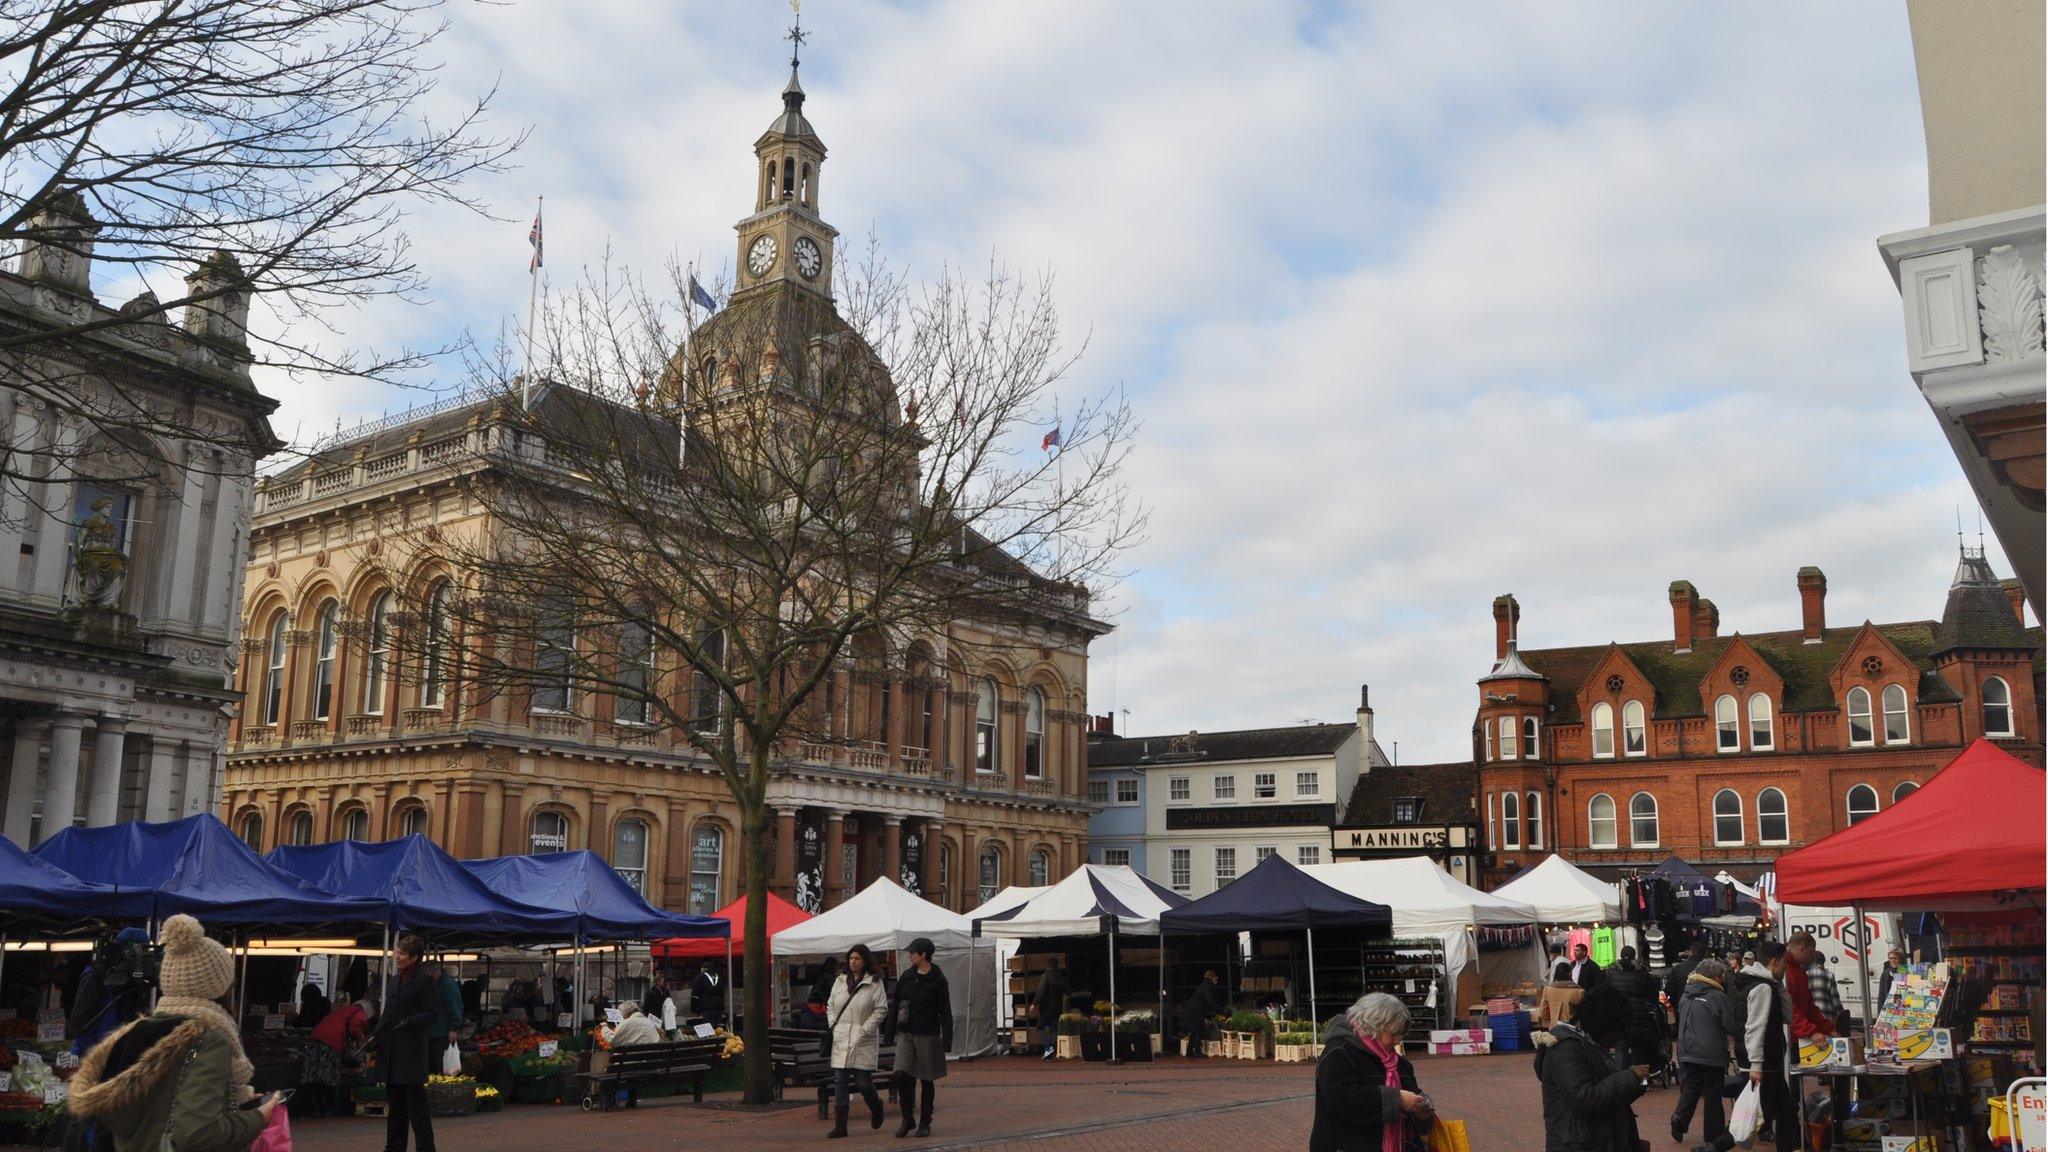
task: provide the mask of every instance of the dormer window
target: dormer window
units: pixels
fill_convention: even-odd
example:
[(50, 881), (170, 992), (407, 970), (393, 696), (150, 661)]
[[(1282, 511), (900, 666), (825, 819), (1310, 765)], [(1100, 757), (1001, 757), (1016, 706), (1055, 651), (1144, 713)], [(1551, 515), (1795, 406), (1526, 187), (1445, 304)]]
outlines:
[(1646, 736), (1645, 709), (1640, 701), (1631, 700), (1624, 707), (1624, 746), (1627, 756), (1646, 756)]
[(1716, 700), (1715, 709), (1717, 750), (1724, 753), (1739, 751), (1741, 746), (1738, 706), (1733, 695), (1722, 695)]
[(1614, 731), (1614, 718), (1612, 706), (1604, 701), (1595, 705), (1591, 714), (1592, 738), (1592, 755), (1597, 758), (1612, 758), (1615, 754)]
[(1417, 823), (1421, 820), (1425, 802), (1422, 797), (1397, 797), (1393, 802), (1393, 823), (1408, 824)]

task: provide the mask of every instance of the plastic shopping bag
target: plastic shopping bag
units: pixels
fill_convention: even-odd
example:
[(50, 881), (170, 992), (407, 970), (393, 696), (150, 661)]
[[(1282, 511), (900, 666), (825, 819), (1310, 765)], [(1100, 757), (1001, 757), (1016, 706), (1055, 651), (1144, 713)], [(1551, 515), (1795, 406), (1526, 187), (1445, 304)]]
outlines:
[(292, 1152), (293, 1145), (287, 1107), (280, 1105), (273, 1109), (268, 1123), (249, 1148), (251, 1152)]
[(441, 1071), (443, 1075), (452, 1076), (462, 1076), (462, 1064), (459, 1050), (456, 1045), (450, 1043), (445, 1051)]
[(1750, 1081), (1743, 1089), (1734, 1102), (1728, 1124), (1729, 1135), (1737, 1144), (1746, 1144), (1754, 1137), (1761, 1124), (1761, 1107), (1759, 1087), (1755, 1081)]
[(1429, 1152), (1471, 1152), (1465, 1121), (1439, 1118), (1427, 1133)]

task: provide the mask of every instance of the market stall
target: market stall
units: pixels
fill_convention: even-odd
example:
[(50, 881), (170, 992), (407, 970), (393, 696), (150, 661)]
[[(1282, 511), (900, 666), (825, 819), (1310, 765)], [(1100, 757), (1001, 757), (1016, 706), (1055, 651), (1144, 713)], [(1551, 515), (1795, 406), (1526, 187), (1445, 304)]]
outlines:
[[(1032, 1015), (1035, 1010), (1033, 1003), (1035, 990), (1029, 986), (1029, 981), (1018, 980), (1014, 988), (1011, 975), (1020, 944), (1017, 939), (997, 937), (994, 942), (996, 947), (995, 966), (1000, 976), (995, 993), (994, 1018), (998, 1023)], [(991, 898), (964, 914), (971, 924), (978, 919), (988, 918), (1017, 907), (1045, 890), (1047, 886), (1024, 886), (1015, 885), (1002, 888)]]
[(344, 841), (320, 845), (279, 847), (264, 857), (270, 864), (319, 888), (342, 895), (383, 901), (392, 928), (433, 934), (438, 944), (556, 942), (577, 940), (581, 925), (575, 913), (525, 904), (491, 887), (422, 835), (411, 835), (380, 843)]
[(1544, 924), (1613, 923), (1621, 919), (1620, 897), (1615, 885), (1601, 880), (1554, 853), (1493, 891), (1498, 898), (1529, 905)]
[(946, 971), (949, 987), (954, 990), (954, 1057), (978, 1055), (994, 1049), (995, 941), (974, 939), (969, 919), (923, 900), (885, 877), (879, 877), (858, 893), (836, 907), (775, 934), (772, 938), (773, 955), (779, 959), (797, 956), (842, 956), (856, 944), (864, 944), (876, 952), (896, 953), (895, 971), (900, 974), (908, 960), (900, 954), (914, 939), (927, 938), (935, 945), (934, 962)]
[[(1217, 892), (1161, 914), (1161, 1006), (1167, 1005), (1164, 958), (1167, 934), (1256, 933), (1304, 936), (1306, 962), (1300, 966), (1307, 992), (1308, 1021), (1322, 1022), (1316, 944), (1318, 927), (1325, 931), (1325, 959), (1334, 959), (1330, 945), (1356, 946), (1362, 940), (1387, 938), (1392, 932), (1393, 913), (1386, 905), (1350, 895), (1313, 878), (1275, 852)], [(1345, 956), (1330, 974), (1360, 976), (1355, 990), (1348, 981), (1329, 990), (1336, 999), (1362, 994), (1364, 967)]]
[[(1135, 957), (1119, 956), (1119, 938), (1159, 936), (1159, 917), (1168, 910), (1188, 904), (1187, 899), (1145, 878), (1127, 866), (1084, 864), (1069, 876), (1016, 905), (972, 920), (975, 938), (1031, 940), (1068, 939), (1078, 944), (1100, 937), (1111, 1034), (1125, 1008), (1117, 999), (1121, 967)], [(1143, 969), (1122, 974), (1125, 989), (1143, 988), (1152, 983), (1158, 959), (1156, 951), (1142, 957)], [(1013, 1030), (1030, 1025), (1019, 1016), (1010, 1021)], [(1157, 1013), (1162, 1006), (1155, 1003), (1148, 1009), (1155, 1013), (1154, 1032)]]

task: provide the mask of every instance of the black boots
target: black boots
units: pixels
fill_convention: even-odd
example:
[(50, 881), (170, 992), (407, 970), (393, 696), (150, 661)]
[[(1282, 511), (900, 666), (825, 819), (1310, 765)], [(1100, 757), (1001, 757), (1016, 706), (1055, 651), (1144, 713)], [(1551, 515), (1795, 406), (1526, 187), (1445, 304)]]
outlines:
[(921, 1094), (919, 1123), (915, 1135), (922, 1138), (930, 1136), (936, 1086), (933, 1080), (920, 1081)]
[(849, 1109), (846, 1105), (834, 1105), (834, 1125), (827, 1135), (827, 1139), (844, 1138), (848, 1136), (847, 1126)]
[(885, 1115), (885, 1108), (884, 1103), (878, 1091), (870, 1087), (863, 1094), (870, 1111), (872, 1129), (879, 1129), (883, 1126)]

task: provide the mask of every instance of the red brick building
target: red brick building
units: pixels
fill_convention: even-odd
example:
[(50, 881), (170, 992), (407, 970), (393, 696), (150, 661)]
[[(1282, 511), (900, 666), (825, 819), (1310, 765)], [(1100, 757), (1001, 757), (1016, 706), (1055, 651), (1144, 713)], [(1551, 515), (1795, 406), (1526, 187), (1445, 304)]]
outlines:
[(1620, 870), (1674, 855), (1748, 879), (1784, 852), (1820, 838), (1897, 802), (1977, 737), (1988, 736), (2029, 762), (2042, 762), (2042, 630), (2026, 626), (2017, 582), (2000, 582), (1979, 551), (1964, 551), (1940, 619), (1829, 628), (1825, 621), (1826, 578), (1812, 566), (1797, 573), (1802, 626), (1792, 631), (1722, 635), (1718, 610), (1685, 580), (1671, 584), (1672, 636), (1648, 642), (1529, 650), (1518, 645), (1520, 607), (1512, 595), (1495, 600), (1496, 664), (1482, 680), (1474, 742), (1489, 863), (1484, 875), (1489, 887), (1554, 850), (1582, 866)]

